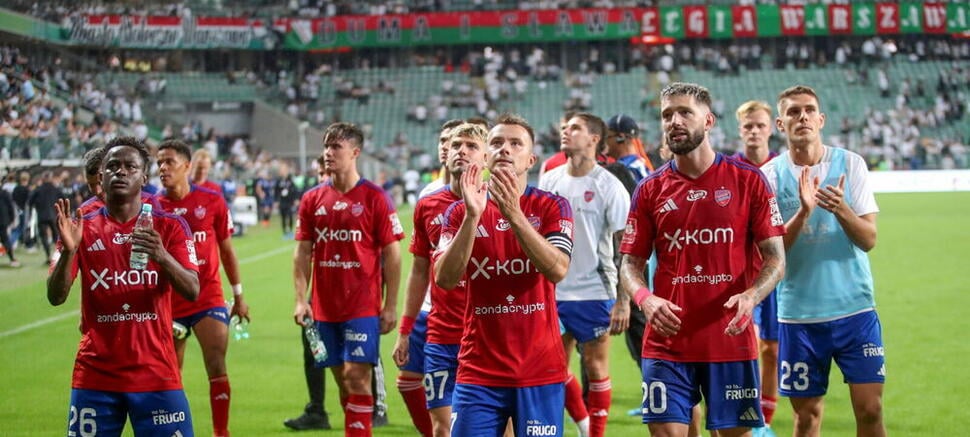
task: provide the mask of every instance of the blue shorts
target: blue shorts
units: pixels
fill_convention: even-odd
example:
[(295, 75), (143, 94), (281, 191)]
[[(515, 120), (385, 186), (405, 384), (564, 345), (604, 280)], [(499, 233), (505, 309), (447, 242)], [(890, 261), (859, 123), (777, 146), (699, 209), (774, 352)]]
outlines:
[(409, 361), (403, 366), (398, 366), (399, 370), (412, 372), (418, 374), (424, 374), (425, 358), (425, 346), (427, 330), (427, 323), (428, 311), (420, 311), (415, 320), (412, 332), (409, 335)]
[(380, 344), (379, 331), (379, 320), (377, 316), (352, 319), (345, 322), (314, 322), (329, 354), (326, 360), (316, 363), (316, 367), (330, 367), (340, 365), (344, 362), (356, 362), (377, 364)]
[(756, 306), (753, 311), (753, 322), (757, 325), (760, 339), (770, 341), (778, 341), (779, 337), (779, 324), (777, 314), (777, 290), (772, 290), (765, 299)]
[(779, 349), (779, 392), (785, 397), (815, 397), (824, 395), (827, 391), (831, 363), (833, 358), (844, 376), (844, 383), (855, 384), (885, 382), (885, 361), (880, 322), (875, 311), (866, 312), (833, 321), (803, 324), (781, 323)]
[(686, 363), (644, 358), (642, 362), (643, 388), (643, 402), (642, 407), (643, 423), (690, 423), (692, 408), (703, 399), (707, 402), (706, 428), (712, 430), (739, 427), (754, 428), (764, 426), (760, 402), (760, 384), (757, 360), (730, 362), (706, 363)]
[(168, 437), (179, 434), (185, 437), (194, 436), (189, 405), (183, 390), (129, 393), (79, 389), (72, 389), (71, 393), (68, 435), (77, 435), (120, 436), (125, 426), (127, 418), (131, 417), (131, 427), (136, 436), (149, 436)]
[(558, 316), (566, 332), (570, 334), (581, 344), (598, 338), (608, 333), (610, 325), (610, 316), (615, 300), (589, 300), (585, 301), (557, 301)]
[(512, 419), (516, 435), (561, 437), (563, 433), (563, 422), (565, 391), (563, 382), (541, 386), (523, 387), (491, 387), (467, 384), (456, 384), (452, 417), (452, 436), (503, 436), (508, 419)]
[(460, 346), (456, 344), (448, 345), (426, 343), (424, 353), (425, 357), (424, 384), (428, 410), (440, 407), (448, 407), (452, 405), (458, 364), (457, 358)]

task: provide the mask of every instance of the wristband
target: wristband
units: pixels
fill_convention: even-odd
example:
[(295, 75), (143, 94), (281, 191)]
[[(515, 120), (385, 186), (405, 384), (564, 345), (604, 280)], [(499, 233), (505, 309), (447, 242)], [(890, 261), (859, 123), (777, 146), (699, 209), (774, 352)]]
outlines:
[(652, 295), (651, 291), (645, 287), (641, 287), (636, 293), (634, 297), (634, 301), (638, 307), (640, 306), (645, 299)]
[(231, 285), (232, 292), (235, 297), (241, 296), (243, 293), (243, 291), (241, 283), (239, 284), (235, 284)]
[(399, 329), (399, 333), (403, 335), (408, 335), (412, 332), (416, 319), (412, 317), (404, 315), (401, 319), (401, 323)]

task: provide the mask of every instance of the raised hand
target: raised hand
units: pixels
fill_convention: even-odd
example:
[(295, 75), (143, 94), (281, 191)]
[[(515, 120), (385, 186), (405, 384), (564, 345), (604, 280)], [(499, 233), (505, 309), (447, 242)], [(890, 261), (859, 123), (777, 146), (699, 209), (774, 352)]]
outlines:
[(817, 200), (816, 195), (819, 189), (820, 181), (819, 176), (811, 177), (810, 172), (810, 167), (807, 166), (803, 168), (799, 177), (799, 195), (802, 209), (808, 212), (811, 212), (817, 204)]
[(468, 165), (462, 174), (460, 182), (462, 190), (462, 196), (465, 203), (466, 210), (466, 214), (477, 217), (481, 215), (486, 207), (487, 197), (487, 189), (488, 183), (482, 179), (482, 170), (478, 164), (473, 163)]
[(844, 174), (840, 176), (837, 186), (828, 185), (822, 189), (818, 190), (815, 194), (815, 198), (818, 205), (829, 212), (836, 213), (838, 209), (848, 205), (844, 201), (844, 192), (845, 176)]
[(80, 209), (75, 210), (72, 218), (71, 216), (70, 203), (68, 199), (58, 199), (54, 206), (57, 216), (57, 224), (61, 241), (62, 249), (67, 252), (75, 252), (78, 248), (82, 237), (83, 225)]
[(507, 168), (500, 168), (494, 172), (493, 171), (488, 190), (499, 209), (504, 217), (509, 218), (519, 210), (520, 193), (518, 178), (512, 170)]

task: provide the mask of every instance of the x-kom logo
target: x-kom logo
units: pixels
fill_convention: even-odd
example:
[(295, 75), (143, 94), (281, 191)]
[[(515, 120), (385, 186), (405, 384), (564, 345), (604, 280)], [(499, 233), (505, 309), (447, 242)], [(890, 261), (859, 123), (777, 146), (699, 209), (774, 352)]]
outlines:
[(533, 267), (529, 259), (524, 259), (516, 258), (504, 260), (496, 260), (492, 261), (488, 256), (480, 260), (471, 256), (470, 261), (475, 266), (475, 270), (469, 279), (475, 280), (480, 276), (485, 279), (491, 279), (495, 276), (510, 275), (518, 275), (537, 272)]
[(705, 228), (692, 230), (678, 229), (672, 234), (664, 231), (664, 236), (669, 242), (667, 250), (672, 251), (676, 249), (681, 251), (685, 246), (692, 245), (707, 245), (725, 243), (733, 243), (734, 239), (734, 233), (733, 228), (720, 228), (712, 229)]
[(324, 243), (332, 241), (351, 242), (358, 242), (362, 240), (362, 233), (360, 230), (332, 229), (328, 227), (320, 229), (315, 227), (316, 237), (316, 242), (320, 242)]
[(142, 285), (153, 286), (158, 284), (158, 272), (153, 270), (142, 270), (112, 271), (107, 268), (103, 268), (100, 272), (90, 269), (89, 272), (93, 278), (93, 282), (90, 288), (91, 291), (97, 290), (100, 286), (107, 290), (119, 286), (133, 286)]

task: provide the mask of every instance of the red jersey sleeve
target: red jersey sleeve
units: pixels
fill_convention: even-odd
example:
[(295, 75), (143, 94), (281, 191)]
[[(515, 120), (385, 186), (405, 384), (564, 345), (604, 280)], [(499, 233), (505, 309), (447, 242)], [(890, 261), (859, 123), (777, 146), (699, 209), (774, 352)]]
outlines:
[(162, 237), (164, 246), (174, 259), (185, 268), (195, 272), (199, 272), (198, 262), (193, 237), (189, 227), (185, 220), (180, 217), (168, 214), (164, 214), (165, 219), (160, 221), (162, 226), (156, 226), (157, 230)]
[(410, 246), (409, 251), (414, 255), (429, 258), (431, 257), (432, 247), (429, 237), (427, 227), (429, 217), (426, 217), (428, 209), (428, 202), (424, 201), (427, 197), (418, 201), (413, 217), (413, 226)]
[(381, 192), (383, 201), (377, 201), (375, 219), (376, 219), (375, 240), (381, 248), (389, 244), (400, 240), (404, 238), (403, 228), (394, 206), (393, 201), (387, 193)]
[(548, 199), (548, 204), (543, 210), (545, 215), (538, 230), (550, 243), (567, 254), (571, 256), (573, 245), (574, 221), (571, 206), (566, 199), (552, 194)]
[(785, 234), (784, 221), (780, 213), (776, 197), (772, 191), (764, 175), (759, 170), (755, 173), (756, 177), (751, 177), (750, 186), (757, 187), (751, 203), (751, 231), (755, 242), (759, 242), (771, 237)]
[(649, 258), (652, 253), (655, 235), (656, 231), (652, 216), (650, 214), (654, 207), (649, 194), (651, 184), (646, 181), (638, 186), (634, 193), (620, 248), (621, 253)]
[(216, 205), (216, 214), (213, 221), (214, 229), (215, 234), (219, 242), (231, 237), (233, 233), (233, 225), (229, 209), (224, 199), (215, 197), (214, 202)]
[(301, 199), (298, 210), (296, 231), (294, 237), (296, 241), (313, 241), (313, 227), (314, 223), (313, 216), (315, 210), (316, 204), (318, 189), (314, 189), (304, 194)]

